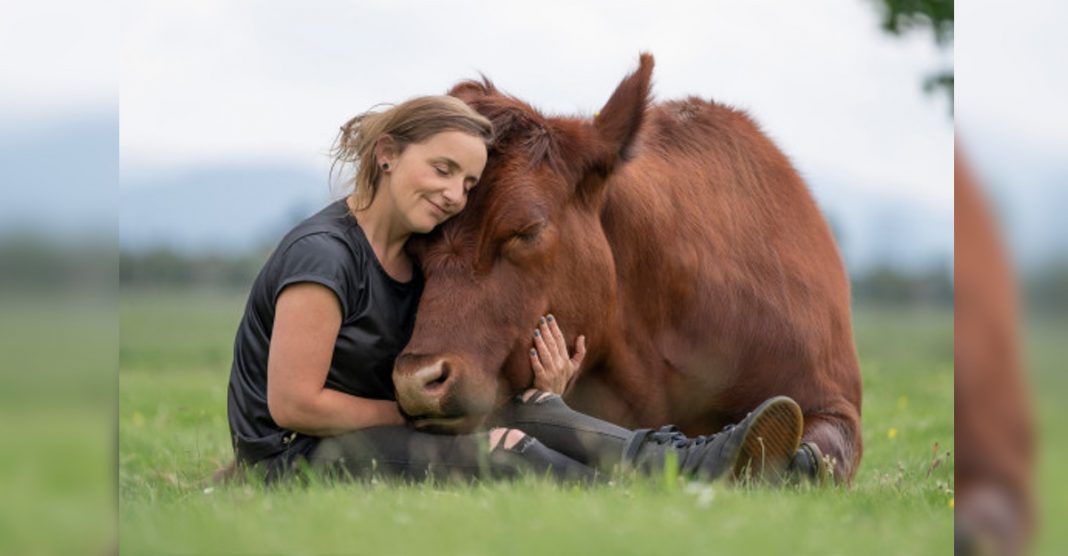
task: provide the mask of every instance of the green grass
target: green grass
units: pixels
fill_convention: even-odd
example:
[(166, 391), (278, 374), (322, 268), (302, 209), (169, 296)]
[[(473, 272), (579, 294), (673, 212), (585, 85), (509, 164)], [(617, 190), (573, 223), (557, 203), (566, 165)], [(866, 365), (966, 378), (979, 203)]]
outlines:
[(116, 441), (116, 382), (118, 321), (113, 301), (69, 292), (5, 292), (0, 293), (0, 355), (3, 361), (0, 376), (0, 434), (6, 449), (0, 461), (0, 554), (103, 554), (115, 545), (116, 533), (116, 496), (114, 456)]
[(1065, 427), (1068, 423), (1068, 405), (1063, 402), (1068, 393), (1068, 375), (1064, 371), (1065, 362), (1068, 358), (1068, 316), (1032, 317), (1024, 326), (1028, 379), (1031, 385), (1038, 440), (1038, 457), (1035, 482), (1040, 521), (1036, 541), (1037, 554), (1064, 555), (1068, 549), (1068, 530), (1060, 525), (1060, 520), (1068, 514), (1068, 445), (1065, 441)]
[(953, 438), (952, 313), (946, 310), (871, 309), (858, 311), (855, 326), (865, 380), (864, 415), (865, 457), (852, 489), (758, 488), (673, 483), (659, 478), (624, 480), (602, 487), (559, 486), (535, 478), (509, 483), (412, 485), (386, 481), (265, 488), (248, 484), (213, 486), (206, 481), (212, 470), (230, 459), (225, 412), (225, 395), (233, 336), (243, 304), (242, 296), (222, 293), (124, 292), (121, 304), (119, 439), (119, 517), (121, 550), (127, 554), (207, 553), (228, 554), (453, 554), (590, 553), (641, 554), (713, 552), (723, 554), (946, 554), (952, 550), (952, 462)]

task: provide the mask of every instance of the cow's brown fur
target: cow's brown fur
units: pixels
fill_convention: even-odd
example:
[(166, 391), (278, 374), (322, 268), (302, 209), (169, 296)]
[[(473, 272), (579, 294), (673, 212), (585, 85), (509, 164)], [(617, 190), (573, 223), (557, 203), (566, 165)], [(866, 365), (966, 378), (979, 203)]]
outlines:
[(987, 208), (971, 171), (958, 151), (955, 163), (955, 443), (955, 481), (957, 508), (957, 540), (966, 544), (981, 538), (995, 545), (995, 554), (1024, 554), (1034, 526), (1035, 517), (1031, 474), (1033, 469), (1034, 443), (1029, 400), (1021, 360), (1018, 332), (1018, 304), (1015, 280), (1008, 255), (998, 235), (996, 223)]
[[(805, 437), (836, 460), (836, 477), (850, 480), (861, 458), (861, 378), (853, 341), (847, 276), (828, 226), (791, 163), (743, 112), (697, 98), (649, 104), (653, 57), (644, 54), (638, 70), (624, 80), (595, 118), (546, 117), (526, 104), (497, 90), (488, 80), (462, 82), (450, 91), (493, 120), (498, 138), (485, 171), (464, 212), (429, 235), (409, 242), (427, 280), (413, 336), (394, 369), (394, 381), (412, 380), (414, 368), (433, 360), (445, 361), (448, 375), (429, 395), (440, 396), (440, 416), (484, 413), (505, 395), (529, 386), (532, 377), (527, 354), (538, 315), (553, 312), (570, 335), (586, 334), (590, 350), (568, 402), (577, 409), (632, 427), (676, 423), (689, 433), (708, 433), (739, 419), (766, 398), (783, 393), (796, 399), (805, 412)], [(400, 405), (426, 407), (401, 395)]]

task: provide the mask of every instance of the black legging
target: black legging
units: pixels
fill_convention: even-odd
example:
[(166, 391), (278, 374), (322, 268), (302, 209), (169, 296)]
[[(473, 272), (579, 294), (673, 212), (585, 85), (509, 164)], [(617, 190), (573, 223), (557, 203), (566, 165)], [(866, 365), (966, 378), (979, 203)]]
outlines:
[(490, 426), (522, 430), (528, 436), (510, 449), (488, 449), (488, 432), (458, 435), (424, 433), (404, 426), (374, 427), (322, 439), (309, 458), (312, 468), (324, 472), (359, 477), (373, 473), (415, 479), (454, 477), (512, 477), (523, 471), (550, 475), (560, 479), (589, 481), (605, 474), (620, 463), (624, 447), (633, 435), (631, 431), (575, 411), (568, 407), (559, 396), (538, 392), (525, 401), (518, 397), (511, 399), (488, 421)]

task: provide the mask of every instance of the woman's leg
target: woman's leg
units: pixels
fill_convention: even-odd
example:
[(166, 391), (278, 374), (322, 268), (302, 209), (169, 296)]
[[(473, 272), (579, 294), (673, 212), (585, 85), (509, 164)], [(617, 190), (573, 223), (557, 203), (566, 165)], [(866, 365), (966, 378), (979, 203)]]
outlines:
[(608, 471), (619, 465), (625, 448), (634, 435), (633, 431), (573, 410), (558, 395), (536, 390), (528, 390), (521, 395), (511, 398), (499, 411), (492, 422), (497, 426), (518, 428), (538, 439), (547, 446), (583, 464), (602, 471)]
[(646, 429), (632, 431), (573, 410), (557, 395), (530, 389), (522, 395), (509, 400), (496, 416), (495, 423), (499, 426), (516, 427), (537, 438), (548, 447), (590, 467), (606, 472), (617, 467), (631, 468), (648, 472), (660, 470), (668, 457), (674, 457), (683, 474), (708, 479), (715, 479), (727, 473), (733, 478), (781, 479), (798, 449), (803, 425), (800, 409), (794, 401), (782, 396), (768, 399), (745, 418), (717, 434), (689, 439), (670, 426), (658, 430)]
[(486, 433), (467, 435), (443, 435), (420, 432), (403, 426), (369, 428), (323, 439), (308, 459), (314, 469), (357, 477), (366, 476), (373, 473), (419, 480), (430, 478), (466, 478), (513, 477), (522, 472), (551, 475), (562, 480), (592, 480), (596, 474), (593, 470), (547, 447), (522, 431), (499, 428)]

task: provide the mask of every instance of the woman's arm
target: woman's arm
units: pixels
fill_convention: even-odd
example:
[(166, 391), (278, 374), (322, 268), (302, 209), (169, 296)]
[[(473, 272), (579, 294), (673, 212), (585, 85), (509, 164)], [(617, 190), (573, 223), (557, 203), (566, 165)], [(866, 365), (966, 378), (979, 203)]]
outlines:
[(405, 423), (394, 401), (361, 398), (324, 387), (342, 320), (341, 303), (330, 289), (316, 283), (298, 283), (285, 288), (278, 298), (268, 360), (267, 398), (270, 414), (277, 424), (286, 429), (314, 436), (327, 436), (378, 425), (395, 425)]

